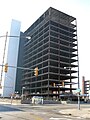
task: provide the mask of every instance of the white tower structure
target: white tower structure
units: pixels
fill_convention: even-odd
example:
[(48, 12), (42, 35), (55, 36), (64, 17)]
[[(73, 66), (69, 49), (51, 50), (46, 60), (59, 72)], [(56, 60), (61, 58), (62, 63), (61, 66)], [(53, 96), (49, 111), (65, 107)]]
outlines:
[[(17, 67), (18, 53), (19, 47), (19, 43), (20, 39), (19, 38), (20, 34), (21, 22), (13, 19), (11, 23), (10, 35), (8, 35), (9, 41), (6, 45), (8, 47), (6, 47), (7, 49), (6, 50), (4, 64), (7, 63), (8, 63), (8, 66), (13, 66)], [(2, 85), (1, 83), (2, 88), (0, 89), (0, 93), (2, 97), (10, 97), (10, 95), (15, 93), (15, 89), (16, 77), (16, 73), (17, 69), (16, 68), (8, 67), (8, 70), (5, 74), (3, 71), (2, 78)]]

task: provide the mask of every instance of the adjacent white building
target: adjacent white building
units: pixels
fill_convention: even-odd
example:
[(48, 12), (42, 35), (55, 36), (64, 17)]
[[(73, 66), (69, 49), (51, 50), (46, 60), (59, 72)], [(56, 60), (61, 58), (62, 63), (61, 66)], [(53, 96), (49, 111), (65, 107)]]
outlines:
[[(17, 67), (18, 53), (19, 47), (19, 43), (20, 39), (19, 38), (20, 34), (21, 22), (13, 19), (11, 23), (10, 35), (9, 33), (8, 36), (9, 34), (8, 39), (6, 46), (5, 59), (5, 63), (3, 64), (8, 63), (9, 66), (15, 66)], [(16, 77), (16, 73), (17, 69), (15, 68), (9, 67), (8, 70), (8, 72), (7, 73), (3, 72), (2, 77), (0, 92), (0, 95), (3, 97), (10, 97), (12, 93), (13, 94), (15, 91), (15, 87)], [(16, 36), (18, 37), (15, 37)]]

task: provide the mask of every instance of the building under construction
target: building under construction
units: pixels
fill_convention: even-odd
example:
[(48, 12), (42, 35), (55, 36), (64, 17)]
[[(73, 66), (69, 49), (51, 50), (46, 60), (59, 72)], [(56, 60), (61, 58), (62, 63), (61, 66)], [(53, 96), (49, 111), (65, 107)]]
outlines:
[[(25, 94), (29, 97), (36, 96), (43, 96), (45, 100), (46, 99), (56, 99), (60, 98), (60, 95), (68, 92), (68, 93), (72, 94), (72, 90), (76, 89), (73, 85), (78, 83), (79, 74), (77, 73), (79, 72), (78, 65), (78, 50), (77, 31), (76, 18), (73, 17), (50, 7), (50, 8), (35, 21), (24, 33), (25, 36), (31, 36), (30, 40), (27, 39), (25, 44), (24, 47), (23, 67), (32, 69), (30, 70), (23, 70), (22, 86), (24, 94)], [(33, 71), (37, 66), (39, 70), (39, 72), (38, 77), (35, 76)]]

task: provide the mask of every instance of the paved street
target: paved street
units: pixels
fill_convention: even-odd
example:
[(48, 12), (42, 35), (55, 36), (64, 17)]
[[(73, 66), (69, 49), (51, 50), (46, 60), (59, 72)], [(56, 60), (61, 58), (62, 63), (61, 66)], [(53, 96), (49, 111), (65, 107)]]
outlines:
[(64, 115), (58, 115), (45, 112), (40, 112), (42, 113), (38, 112), (35, 113), (31, 112), (13, 112), (15, 113), (8, 112), (4, 113), (6, 112), (2, 113), (0, 113), (0, 118), (1, 116), (2, 120), (86, 120), (83, 118), (70, 116)]
[[(58, 104), (49, 105), (51, 104), (47, 105), (0, 105), (0, 119), (3, 120), (13, 120), (11, 119), (16, 120), (90, 120), (90, 117), (89, 119), (78, 116), (76, 116), (70, 115), (65, 113), (65, 114), (60, 113), (60, 111), (65, 110), (71, 109), (72, 111), (72, 108), (77, 110), (78, 108), (77, 104), (73, 105), (75, 104), (68, 105)], [(87, 107), (85, 108), (90, 107), (90, 105), (82, 105), (81, 106), (83, 109), (85, 106)]]
[(14, 108), (10, 105), (0, 105), (0, 112), (4, 112), (11, 111), (22, 111), (20, 109), (16, 108)]

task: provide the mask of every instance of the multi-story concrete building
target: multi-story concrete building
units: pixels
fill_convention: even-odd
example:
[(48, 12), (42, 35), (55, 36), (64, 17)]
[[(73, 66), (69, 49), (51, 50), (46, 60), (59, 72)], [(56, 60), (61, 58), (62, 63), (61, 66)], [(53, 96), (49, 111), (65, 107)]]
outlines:
[(90, 80), (85, 80), (85, 77), (83, 75), (82, 80), (82, 94), (84, 94), (89, 95), (90, 93)]
[(79, 77), (78, 71), (79, 73), (78, 64), (78, 48), (77, 31), (76, 18), (59, 11), (51, 7), (37, 19), (24, 33), (27, 36), (31, 36), (31, 40), (27, 40), (24, 46), (24, 54), (23, 61), (24, 59), (23, 66), (23, 67), (33, 69), (37, 66), (39, 70), (39, 74), (37, 78), (36, 76), (35, 78), (33, 70), (23, 70), (22, 88), (23, 87), (24, 87), (24, 91), (23, 92), (28, 96), (40, 95), (47, 99), (59, 98), (61, 93), (67, 92), (72, 93), (72, 89), (73, 90), (77, 89), (72, 85), (78, 82)]

